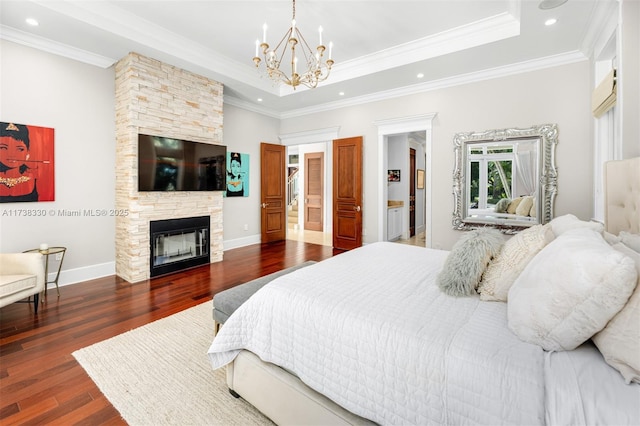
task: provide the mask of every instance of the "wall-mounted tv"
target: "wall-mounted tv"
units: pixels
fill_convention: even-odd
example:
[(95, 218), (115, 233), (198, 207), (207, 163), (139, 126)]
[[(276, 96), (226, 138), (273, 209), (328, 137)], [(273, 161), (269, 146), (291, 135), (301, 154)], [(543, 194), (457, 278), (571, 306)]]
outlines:
[(225, 189), (226, 177), (226, 146), (197, 142), (165, 137), (139, 134), (138, 139), (138, 191), (220, 191)]

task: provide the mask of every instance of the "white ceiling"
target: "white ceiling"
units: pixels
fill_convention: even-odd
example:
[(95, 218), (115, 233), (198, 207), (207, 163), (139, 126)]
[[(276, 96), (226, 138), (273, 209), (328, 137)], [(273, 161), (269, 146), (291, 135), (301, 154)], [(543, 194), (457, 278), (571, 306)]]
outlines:
[[(267, 39), (273, 45), (282, 37), (290, 24), (292, 9), (291, 0), (209, 0), (125, 0), (43, 1), (0, 0), (0, 34), (2, 38), (107, 68), (130, 52), (136, 52), (217, 80), (225, 85), (225, 101), (280, 117), (421, 91), (466, 81), (577, 61), (589, 56), (603, 16), (616, 0), (570, 0), (557, 8), (546, 10), (538, 8), (539, 0), (296, 0), (296, 24), (313, 47), (318, 43), (318, 27), (322, 25), (325, 44), (332, 40), (335, 64), (329, 79), (313, 90), (275, 86), (256, 69), (252, 60), (255, 53), (255, 40), (262, 37), (262, 25), (268, 23)], [(35, 27), (27, 25), (25, 18), (36, 18), (40, 24)], [(553, 17), (559, 21), (553, 26), (545, 26), (545, 20)]]

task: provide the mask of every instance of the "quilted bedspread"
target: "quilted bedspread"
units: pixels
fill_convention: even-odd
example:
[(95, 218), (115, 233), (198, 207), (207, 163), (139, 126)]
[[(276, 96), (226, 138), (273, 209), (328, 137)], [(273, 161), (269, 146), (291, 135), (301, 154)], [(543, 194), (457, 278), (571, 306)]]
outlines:
[(449, 252), (392, 243), (381, 242), (367, 245), (280, 277), (258, 291), (229, 318), (210, 346), (209, 355), (213, 368), (220, 368), (233, 360), (239, 350), (246, 349), (258, 355), (262, 360), (276, 364), (294, 373), (309, 386), (354, 413), (380, 424), (544, 424), (544, 357), (541, 347), (521, 342), (507, 327), (506, 304), (499, 302), (481, 302), (478, 297), (454, 298), (441, 292), (434, 281)]

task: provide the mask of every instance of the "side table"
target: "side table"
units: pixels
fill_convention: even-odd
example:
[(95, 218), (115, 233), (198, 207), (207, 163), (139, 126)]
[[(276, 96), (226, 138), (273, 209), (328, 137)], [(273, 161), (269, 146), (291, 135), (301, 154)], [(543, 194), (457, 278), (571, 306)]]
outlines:
[[(45, 285), (44, 294), (46, 298), (48, 283), (55, 283), (56, 288), (58, 297), (60, 297), (58, 282), (64, 257), (66, 253), (66, 247), (49, 247), (45, 250), (37, 249), (32, 249), (24, 251), (24, 253), (33, 252), (40, 253), (44, 256), (45, 276)], [(56, 274), (54, 280), (48, 282), (49, 276), (49, 257), (52, 255), (57, 255), (60, 254), (59, 261)]]

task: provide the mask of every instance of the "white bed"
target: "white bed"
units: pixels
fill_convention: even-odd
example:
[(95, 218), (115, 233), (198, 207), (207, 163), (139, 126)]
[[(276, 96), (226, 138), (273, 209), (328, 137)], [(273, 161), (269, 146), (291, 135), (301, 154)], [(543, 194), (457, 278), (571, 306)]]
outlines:
[[(450, 252), (389, 243), (374, 243), (280, 277), (258, 291), (229, 318), (212, 343), (209, 354), (214, 369), (226, 366), (229, 387), (279, 424), (501, 424), (640, 424), (640, 383), (627, 384), (620, 373), (605, 362), (597, 347), (589, 340), (573, 350), (549, 352), (536, 343), (528, 343), (511, 330), (509, 303), (484, 301), (476, 294), (464, 298), (446, 295), (437, 284), (437, 277), (447, 262)], [(607, 216), (607, 221), (622, 227), (617, 232), (632, 228), (635, 218), (627, 212), (639, 206), (637, 187), (630, 203), (616, 213), (624, 221)], [(628, 173), (615, 179), (629, 179)]]

